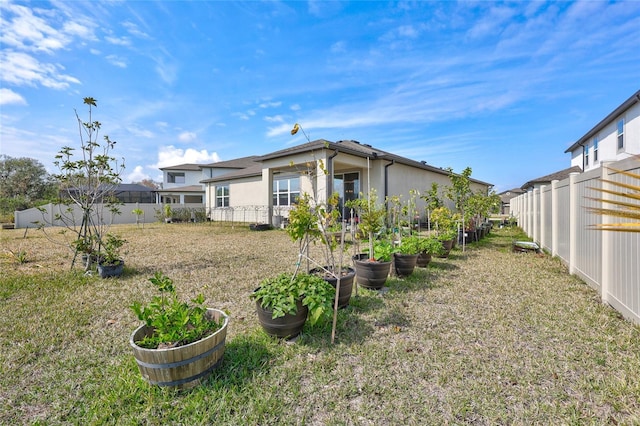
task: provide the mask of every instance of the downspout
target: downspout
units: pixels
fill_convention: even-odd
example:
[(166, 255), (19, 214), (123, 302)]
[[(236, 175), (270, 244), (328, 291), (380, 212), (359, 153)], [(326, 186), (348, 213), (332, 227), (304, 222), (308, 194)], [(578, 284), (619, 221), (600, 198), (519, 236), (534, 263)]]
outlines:
[(333, 158), (334, 158), (338, 155), (338, 151), (339, 150), (335, 149), (333, 154), (327, 158), (327, 174), (329, 175), (329, 179), (327, 185), (327, 189), (326, 200), (328, 201), (333, 193), (333, 182), (334, 178), (333, 173)]
[(388, 211), (388, 200), (387, 202), (388, 194), (388, 168), (393, 165), (395, 164), (395, 160), (391, 158), (391, 162), (385, 165), (384, 174), (384, 190), (385, 202), (384, 200), (385, 206), (385, 211), (389, 212)]

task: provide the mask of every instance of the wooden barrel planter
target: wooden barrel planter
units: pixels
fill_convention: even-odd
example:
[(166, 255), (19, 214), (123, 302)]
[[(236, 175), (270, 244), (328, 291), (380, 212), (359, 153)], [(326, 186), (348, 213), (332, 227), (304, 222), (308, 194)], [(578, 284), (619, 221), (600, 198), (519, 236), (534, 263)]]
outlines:
[(408, 276), (412, 274), (415, 268), (418, 256), (418, 254), (412, 254), (394, 253), (394, 268), (396, 276), (400, 277), (404, 277)]
[(358, 285), (364, 288), (375, 290), (380, 290), (386, 282), (389, 274), (392, 262), (390, 261), (386, 262), (370, 261), (368, 254), (364, 253), (353, 256), (353, 260), (356, 273), (356, 281)]
[[(340, 282), (340, 289), (338, 297), (338, 308), (343, 308), (348, 306), (352, 293), (354, 280), (355, 282), (356, 272), (354, 268), (344, 268)], [(322, 277), (325, 281), (329, 282), (335, 289), (337, 285), (337, 279), (333, 276), (322, 274), (322, 268), (314, 268), (308, 272), (312, 274), (317, 274)]]
[(148, 349), (138, 346), (135, 342), (153, 333), (153, 328), (144, 325), (135, 330), (131, 336), (130, 343), (142, 377), (149, 383), (160, 386), (174, 387), (178, 389), (188, 389), (197, 385), (211, 373), (222, 361), (225, 348), (225, 342), (227, 331), (228, 317), (223, 311), (209, 308), (206, 315), (211, 319), (218, 321), (223, 320), (223, 326), (214, 333), (200, 340), (187, 345), (164, 349)]
[(256, 308), (259, 321), (264, 331), (271, 336), (282, 338), (291, 338), (296, 336), (301, 333), (307, 318), (308, 312), (308, 308), (302, 304), (302, 300), (297, 300), (297, 311), (295, 315), (285, 314), (285, 316), (273, 319), (272, 317), (273, 311), (262, 307), (260, 301), (256, 301)]

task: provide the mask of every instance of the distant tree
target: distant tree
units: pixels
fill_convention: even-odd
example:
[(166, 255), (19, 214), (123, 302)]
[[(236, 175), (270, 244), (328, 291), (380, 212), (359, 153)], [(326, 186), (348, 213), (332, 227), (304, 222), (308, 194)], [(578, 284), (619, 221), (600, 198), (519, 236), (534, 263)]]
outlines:
[(148, 187), (152, 189), (159, 189), (160, 187), (160, 185), (152, 180), (150, 179), (144, 179), (138, 182), (133, 182), (133, 183), (142, 185)]
[(15, 158), (1, 154), (0, 159), (0, 215), (5, 216), (12, 215), (14, 211), (30, 208), (55, 198), (57, 187), (56, 183), (52, 176), (48, 173), (43, 165), (37, 160), (25, 157), (19, 158)]

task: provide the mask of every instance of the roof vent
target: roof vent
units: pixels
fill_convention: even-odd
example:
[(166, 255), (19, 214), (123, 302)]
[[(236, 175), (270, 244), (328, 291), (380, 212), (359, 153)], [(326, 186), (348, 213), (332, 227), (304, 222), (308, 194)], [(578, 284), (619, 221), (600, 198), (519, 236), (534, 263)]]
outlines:
[(420, 162), (424, 165), (427, 165), (427, 162), (423, 160), (423, 161)]
[(369, 144), (362, 144), (363, 146), (371, 148), (372, 146)]

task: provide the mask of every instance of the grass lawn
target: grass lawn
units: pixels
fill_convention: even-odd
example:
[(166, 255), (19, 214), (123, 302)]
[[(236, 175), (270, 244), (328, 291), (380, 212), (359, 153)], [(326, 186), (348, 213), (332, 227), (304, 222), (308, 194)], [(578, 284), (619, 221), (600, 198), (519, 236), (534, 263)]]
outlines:
[[(517, 424), (640, 424), (640, 329), (600, 303), (596, 293), (566, 270), (559, 261), (544, 255), (511, 253), (511, 240), (524, 237), (513, 230), (498, 230), (463, 252), (457, 247), (448, 259), (439, 259), (405, 279), (389, 279), (387, 292), (358, 291), (348, 308), (339, 311), (336, 344), (330, 344), (330, 324), (306, 330), (293, 344), (268, 338), (261, 330), (250, 295), (262, 278), (295, 269), (296, 246), (283, 231), (250, 232), (246, 226), (159, 223), (138, 228), (134, 225), (113, 228), (128, 240), (125, 275), (120, 279), (102, 279), (69, 270), (71, 254), (32, 230), (0, 230), (0, 424), (181, 424), (278, 425)], [(148, 279), (158, 269), (171, 277), (184, 298), (203, 293), (209, 306), (228, 311), (230, 318), (224, 362), (202, 386), (183, 392), (149, 386), (140, 376), (127, 339), (140, 323), (128, 307), (135, 299), (145, 303), (155, 291)], [(26, 252), (25, 264), (9, 252)]]

